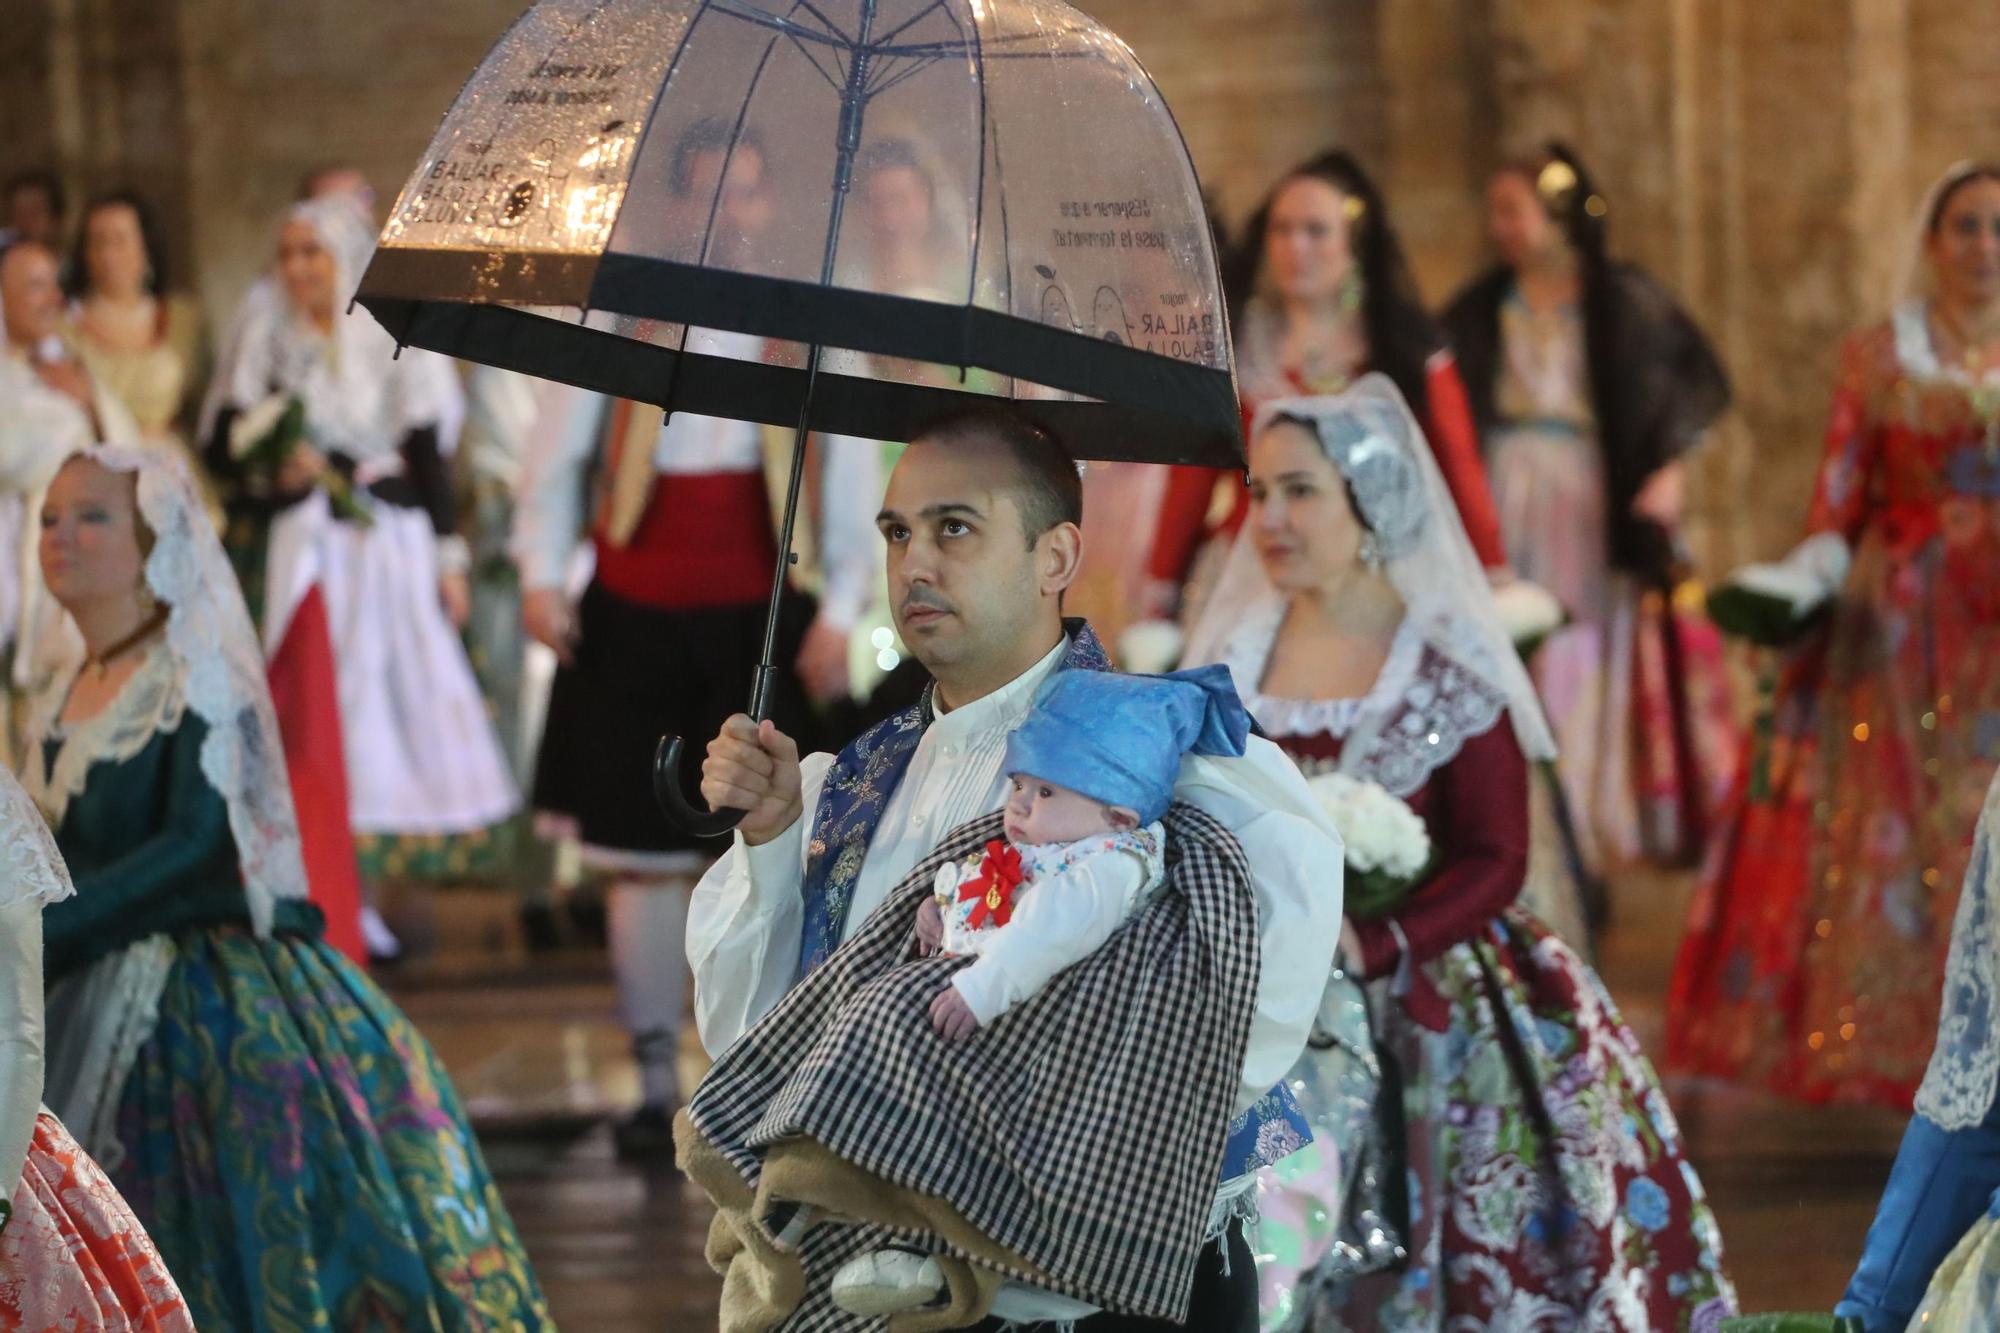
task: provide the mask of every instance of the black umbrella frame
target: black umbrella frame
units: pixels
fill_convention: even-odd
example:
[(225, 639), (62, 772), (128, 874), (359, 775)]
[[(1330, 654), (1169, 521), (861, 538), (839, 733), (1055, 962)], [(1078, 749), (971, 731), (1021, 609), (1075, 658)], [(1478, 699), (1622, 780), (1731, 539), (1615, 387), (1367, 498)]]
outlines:
[[(747, 0), (682, 0), (692, 11), (662, 77), (647, 123), (671, 97), (691, 37), (705, 24), (746, 23), (769, 36), (736, 113), (728, 153), (740, 144), (757, 82), (780, 47), (802, 52), (838, 95), (831, 188), (817, 282), (614, 248), (618, 236), (596, 253), (412, 243), (393, 220), (356, 297), (400, 343), (686, 412), (792, 426), (796, 431), (765, 637), (747, 712), (764, 718), (775, 670), (776, 628), (790, 562), (809, 431), (907, 440), (927, 418), (996, 400), (958, 380), (914, 382), (827, 369), (825, 349), (994, 372), (1030, 389), (1023, 405), (1087, 458), (1240, 467), (1244, 455), (1222, 303), (1191, 330), (1194, 359), (1133, 346), (1129, 328), (1084, 332), (1051, 266), (1032, 267), (1048, 285), (1033, 319), (973, 302), (976, 270), (962, 304), (920, 299), (836, 284), (842, 227), (873, 99), (942, 62), (968, 62), (979, 78), (982, 126), (988, 113), (984, 81), (990, 61), (1092, 59), (1116, 38), (1052, 0), (1014, 0), (1037, 21), (1019, 34), (988, 32), (957, 12), (969, 0), (902, 0), (894, 22), (883, 22), (884, 0), (847, 0), (844, 27), (809, 0), (763, 6)], [(496, 45), (491, 66), (526, 25), (543, 20), (552, 54), (535, 69), (557, 68), (561, 43), (608, 10), (643, 7), (649, 0), (545, 0)], [(680, 791), (681, 737), (663, 737), (653, 778), (668, 815), (689, 832), (719, 837), (741, 820), (741, 811), (697, 812)], [(694, 327), (727, 330), (806, 346), (802, 364), (741, 360), (688, 348)], [(525, 173), (510, 186), (500, 178), (490, 217), (499, 231), (530, 217), (546, 184)], [(615, 330), (620, 320), (679, 326), (670, 344)], [(421, 171), (398, 204), (398, 216), (422, 215), (427, 197)], [(1049, 13), (1084, 37), (1072, 50), (1050, 42)], [(983, 151), (972, 218), (984, 218), (989, 178)], [(631, 132), (627, 120), (614, 118), (598, 129), (606, 143)], [(695, 259), (708, 261), (720, 191)], [(557, 24), (537, 11), (568, 10)]]

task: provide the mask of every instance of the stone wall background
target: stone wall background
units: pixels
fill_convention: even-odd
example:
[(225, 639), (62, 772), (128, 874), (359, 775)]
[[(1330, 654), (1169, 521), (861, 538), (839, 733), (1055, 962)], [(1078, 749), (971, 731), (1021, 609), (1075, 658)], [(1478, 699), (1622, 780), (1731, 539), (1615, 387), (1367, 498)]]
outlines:
[[(2000, 155), (2000, 7), (1953, 0), (1084, 0), (1144, 58), (1180, 118), (1198, 165), (1231, 223), (1241, 220), (1277, 171), (1329, 143), (1347, 145), (1383, 179), (1428, 297), (1440, 301), (1484, 262), (1480, 189), (1493, 165), (1553, 134), (1569, 138), (1592, 166), (1611, 205), (1613, 247), (1674, 285), (1718, 343), (1738, 385), (1739, 406), (1700, 464), (1693, 538), (1708, 572), (1787, 547), (1806, 507), (1837, 338), (1883, 310), (1924, 185), (1957, 157)], [(226, 312), (264, 260), (271, 218), (306, 169), (339, 159), (367, 170), (387, 204), (465, 75), (520, 6), (514, 0), (13, 0), (0, 30), (0, 170), (54, 163), (77, 193), (132, 182), (161, 201), (179, 262), (214, 310)]]

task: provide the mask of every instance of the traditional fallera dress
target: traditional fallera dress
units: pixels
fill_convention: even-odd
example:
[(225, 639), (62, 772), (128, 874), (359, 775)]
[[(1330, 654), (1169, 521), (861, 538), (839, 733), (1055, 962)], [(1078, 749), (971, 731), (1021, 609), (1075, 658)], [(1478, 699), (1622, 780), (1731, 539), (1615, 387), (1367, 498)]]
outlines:
[(255, 636), (200, 501), (179, 477), (126, 455), (97, 454), (108, 467), (139, 472), (139, 510), (156, 537), (146, 580), (170, 618), (116, 698), (99, 714), (69, 725), (45, 719), (25, 784), (48, 820), (77, 884), (76, 896), (46, 912), (51, 1105), (104, 1163), (154, 1237), (201, 1328), (386, 1327), (437, 1330), (547, 1327), (547, 1312), (515, 1232), (443, 1068), (421, 1035), (365, 975), (321, 940), (319, 911), (307, 899), (290, 793)]
[(1669, 1061), (1675, 1068), (1740, 1080), (1810, 1101), (1864, 1101), (1908, 1108), (1932, 1043), (1949, 934), (1976, 817), (2000, 749), (2000, 530), (1992, 500), (2000, 493), (1999, 403), (1960, 370), (1940, 365), (1921, 299), (1846, 340), (1808, 532), (1839, 534), (1854, 556), (1831, 618), (1786, 660), (1769, 715), (1756, 736), (1682, 943), (1669, 1000)]
[(1535, 313), (1519, 296), (1512, 270), (1495, 269), (1460, 294), (1445, 318), (1481, 435), (1508, 559), (1520, 576), (1553, 592), (1572, 617), (1536, 653), (1534, 676), (1562, 752), (1560, 766), (1585, 854), (1600, 868), (1641, 857), (1677, 862), (1699, 853), (1711, 812), (1726, 788), (1737, 741), (1716, 630), (1670, 598), (1675, 558), (1668, 533), (1630, 513), (1641, 486), (1658, 468), (1685, 455), (1728, 404), (1728, 383), (1701, 334), (1664, 289), (1636, 269), (1613, 263), (1602, 278), (1615, 326), (1595, 345), (1606, 366), (1595, 366), (1584, 305)]
[(81, 303), (71, 308), (68, 337), (95, 381), (130, 412), (143, 437), (176, 441), (184, 450), (189, 448), (188, 428), (205, 383), (205, 341), (199, 306), (191, 298), (177, 294), (158, 297), (155, 336), (146, 346), (130, 349), (111, 349), (92, 339), (87, 312)]
[[(235, 481), (239, 508), (268, 520), (268, 539), (260, 559), (254, 535), (247, 542), (249, 587), (261, 588), (261, 628), (276, 671), (295, 620), (309, 631), (315, 605), (322, 603), (330, 636), (351, 829), (360, 837), (365, 878), (474, 874), (490, 863), (496, 845), (489, 831), (515, 811), (520, 800), (461, 640), (438, 598), (440, 574), (468, 566), (446, 462), (464, 407), (451, 363), (419, 350), (397, 356), (394, 341), (364, 310), (342, 310), (323, 334), (281, 297), (254, 306), (218, 376), (218, 413), (205, 450), (213, 471)], [(288, 399), (303, 405), (304, 441), (329, 459), (330, 477), (301, 495), (279, 492), (275, 464), (250, 451), (248, 418)], [(290, 216), (313, 226), (335, 260), (343, 293), (355, 287), (373, 239), (350, 207), (336, 200), (297, 205)]]
[(1929, 1065), (1861, 1258), (1836, 1313), (1858, 1319), (1869, 1333), (1908, 1328), (1966, 1333), (1991, 1328), (2000, 1312), (2000, 1094), (2000, 935), (2000, 858), (1995, 855), (2000, 828), (2000, 779), (1988, 790), (1952, 925), (1940, 1016)]
[[(1401, 395), (1384, 376), (1369, 376), (1345, 393), (1265, 405), (1309, 425), (1378, 543), (1381, 575), (1405, 608), (1371, 689), (1360, 699), (1284, 699), (1264, 687), (1292, 599), (1273, 585), (1251, 542), (1239, 538), (1189, 650), (1195, 661), (1224, 663), (1260, 726), (1309, 776), (1336, 773), (1402, 800), (1425, 825), (1435, 864), (1386, 905), (1348, 888), (1358, 956), (1341, 956), (1328, 976), (1313, 1040), (1288, 1079), (1316, 1133), (1313, 1147), (1261, 1174), (1260, 1262), (1266, 1328), (1336, 1330), (1566, 1327), (1709, 1330), (1734, 1307), (1714, 1223), (1661, 1089), (1601, 982), (1573, 949), (1515, 903), (1531, 865), (1530, 766), (1557, 753), (1528, 676), (1504, 630), (1442, 475)], [(1384, 1192), (1362, 1201), (1395, 1232), (1402, 1252), (1341, 1233), (1358, 1189)], [(1347, 1074), (1370, 1048), (1391, 1093), (1355, 1119)], [(1341, 1020), (1352, 972), (1367, 983), (1360, 1044)], [(1374, 1140), (1403, 1143), (1408, 1172), (1373, 1153)], [(1367, 1261), (1355, 1265), (1334, 1240), (1355, 1241)]]
[[(1507, 719), (1505, 699), (1439, 649), (1453, 634), (1407, 617), (1374, 689), (1362, 700), (1281, 700), (1256, 693), (1278, 624), (1246, 621), (1229, 662), (1260, 725), (1309, 775), (1333, 770), (1378, 783), (1422, 816), (1441, 862), (1390, 918), (1355, 921), (1377, 1041), (1401, 1074), (1410, 1185), (1406, 1266), (1348, 1282), (1266, 1291), (1267, 1327), (1358, 1330), (1533, 1326), (1538, 1318), (1603, 1328), (1711, 1330), (1734, 1306), (1714, 1220), (1658, 1081), (1602, 983), (1572, 949), (1514, 904), (1529, 858), (1529, 769)], [(1301, 1205), (1316, 1183), (1323, 1213), (1338, 1215), (1343, 1177), (1335, 1141), (1266, 1174), (1291, 1187), (1265, 1206), (1261, 1250), (1295, 1256), (1324, 1249), (1326, 1226)], [(1317, 1065), (1339, 1057), (1309, 1049), (1301, 1075), (1320, 1088), (1336, 1081)], [(1331, 1109), (1307, 1104), (1317, 1126)]]
[(101, 1169), (50, 1114), (43, 1112), (38, 1118), (14, 1201), (14, 1216), (0, 1240), (0, 1324), (23, 1333), (75, 1333), (79, 1330), (190, 1332), (196, 1327), (174, 1280), (133, 1213)]

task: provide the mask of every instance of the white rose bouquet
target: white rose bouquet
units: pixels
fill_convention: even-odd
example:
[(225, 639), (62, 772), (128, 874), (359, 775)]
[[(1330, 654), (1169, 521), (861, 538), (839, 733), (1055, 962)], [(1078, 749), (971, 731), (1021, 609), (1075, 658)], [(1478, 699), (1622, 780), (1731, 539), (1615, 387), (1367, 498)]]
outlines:
[(1173, 670), (1179, 665), (1185, 646), (1184, 635), (1179, 625), (1172, 621), (1155, 619), (1136, 622), (1128, 627), (1118, 639), (1116, 657), (1122, 669), (1139, 674), (1162, 674)]
[(1357, 920), (1375, 919), (1389, 914), (1415, 886), (1425, 881), (1435, 864), (1435, 849), (1422, 819), (1404, 802), (1377, 784), (1335, 772), (1311, 778), (1309, 785), (1341, 835), (1346, 850), (1345, 914)]

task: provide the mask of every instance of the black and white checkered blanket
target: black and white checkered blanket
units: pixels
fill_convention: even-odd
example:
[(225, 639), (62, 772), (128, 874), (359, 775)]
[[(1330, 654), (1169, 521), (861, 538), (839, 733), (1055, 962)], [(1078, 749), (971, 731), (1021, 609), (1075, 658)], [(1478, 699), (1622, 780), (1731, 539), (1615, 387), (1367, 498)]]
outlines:
[[(939, 867), (1002, 835), (998, 813), (950, 833), (843, 947), (719, 1058), (687, 1107), (691, 1128), (755, 1190), (767, 1155), (803, 1138), (899, 1188), (943, 1200), (984, 1236), (1024, 1259), (1033, 1269), (1012, 1274), (1118, 1313), (1184, 1320), (1218, 1180), (1260, 973), (1257, 908), (1243, 849), (1225, 828), (1196, 807), (1177, 803), (1167, 815), (1166, 882), (1103, 947), (966, 1041), (948, 1045), (929, 1026), (928, 1005), (964, 960), (913, 957), (912, 924)], [(858, 1249), (854, 1229), (824, 1224), (809, 1234), (803, 1251), (807, 1299), (785, 1328), (847, 1328), (822, 1299), (834, 1256)], [(932, 1236), (905, 1237), (933, 1250), (992, 1262)]]

